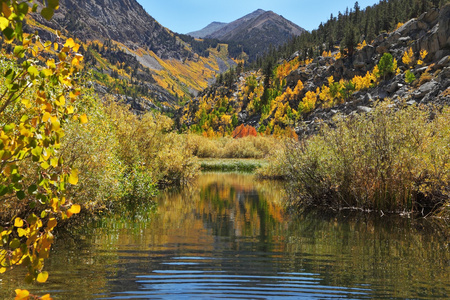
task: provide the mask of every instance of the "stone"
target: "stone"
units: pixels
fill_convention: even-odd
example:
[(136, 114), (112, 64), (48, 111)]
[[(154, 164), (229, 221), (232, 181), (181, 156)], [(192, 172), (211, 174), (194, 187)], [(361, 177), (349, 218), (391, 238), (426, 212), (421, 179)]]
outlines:
[(410, 36), (405, 36), (407, 37), (402, 37), (398, 39), (398, 43), (399, 42), (405, 45), (410, 41), (412, 40)]
[(441, 10), (439, 17), (439, 25), (438, 37), (441, 48), (450, 48), (450, 33), (449, 35), (450, 29), (450, 5), (445, 5)]
[(387, 91), (392, 94), (393, 93), (399, 89), (399, 83), (396, 81), (392, 82), (387, 88)]
[(418, 25), (418, 21), (415, 19), (411, 19), (399, 28), (397, 31), (401, 36), (410, 36), (412, 31), (416, 30), (419, 28)]
[(372, 111), (372, 108), (365, 106), (357, 106), (357, 112), (362, 113), (368, 113)]
[(438, 88), (439, 84), (439, 83), (433, 80), (431, 81), (426, 83), (419, 87), (414, 93), (414, 97), (418, 99), (418, 98), (422, 98), (429, 93), (436, 90)]
[(436, 9), (431, 9), (428, 13), (427, 12), (422, 20), (430, 24), (433, 24), (437, 22), (439, 17), (439, 11)]
[(441, 69), (442, 68), (449, 66), (450, 66), (450, 55), (448, 55), (446, 56), (439, 60), (440, 61), (436, 64), (437, 68)]

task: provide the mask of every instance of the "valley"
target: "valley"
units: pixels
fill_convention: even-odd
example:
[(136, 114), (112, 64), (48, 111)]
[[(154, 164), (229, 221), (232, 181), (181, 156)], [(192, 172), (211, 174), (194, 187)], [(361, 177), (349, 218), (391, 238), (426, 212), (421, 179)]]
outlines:
[[(371, 6), (360, 7), (358, 2), (308, 31), (271, 10), (257, 9), (231, 22), (214, 21), (200, 30), (181, 35), (163, 26), (137, 0), (55, 0), (43, 1), (1, 0), (0, 15), (0, 297), (20, 299), (72, 299), (82, 287), (84, 299), (103, 297), (133, 299), (136, 295), (168, 299), (231, 296), (262, 299), (343, 297), (358, 299), (377, 297), (423, 299), (448, 297), (448, 240), (450, 207), (450, 0), (381, 0)], [(240, 291), (227, 292), (231, 285)]]

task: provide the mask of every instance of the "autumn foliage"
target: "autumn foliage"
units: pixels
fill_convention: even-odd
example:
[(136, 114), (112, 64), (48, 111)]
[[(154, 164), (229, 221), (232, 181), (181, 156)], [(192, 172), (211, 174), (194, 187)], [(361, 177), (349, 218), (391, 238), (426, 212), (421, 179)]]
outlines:
[(236, 127), (232, 133), (232, 137), (235, 138), (240, 138), (248, 136), (257, 136), (257, 132), (255, 128), (253, 126), (241, 124), (240, 126)]

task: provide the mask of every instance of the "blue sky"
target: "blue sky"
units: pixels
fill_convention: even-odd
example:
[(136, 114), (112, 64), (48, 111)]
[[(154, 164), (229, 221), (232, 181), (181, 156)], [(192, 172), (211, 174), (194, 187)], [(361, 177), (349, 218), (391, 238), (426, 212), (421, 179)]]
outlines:
[[(213, 21), (226, 22), (230, 22), (239, 18), (260, 8), (266, 10), (271, 10), (302, 27), (310, 31), (317, 28), (321, 22), (326, 22), (329, 18), (331, 13), (336, 16), (340, 10), (343, 14), (347, 8), (353, 8), (356, 0), (137, 0), (151, 16), (164, 26), (177, 33), (187, 33), (192, 31), (199, 30), (203, 28)], [(363, 9), (374, 4), (379, 2), (379, 0), (358, 0), (359, 6)]]

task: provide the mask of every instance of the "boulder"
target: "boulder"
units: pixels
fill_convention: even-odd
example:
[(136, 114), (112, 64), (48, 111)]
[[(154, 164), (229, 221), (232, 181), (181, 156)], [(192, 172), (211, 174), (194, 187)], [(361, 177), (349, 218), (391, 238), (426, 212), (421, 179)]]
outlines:
[(432, 81), (426, 83), (419, 87), (413, 94), (416, 99), (418, 99), (422, 98), (426, 95), (433, 91), (437, 90), (439, 86), (439, 83), (436, 81), (432, 80)]
[(419, 28), (417, 19), (411, 19), (400, 27), (401, 28), (398, 28), (396, 32), (400, 34), (402, 36), (411, 36), (411, 33)]
[(440, 43), (441, 48), (450, 48), (450, 4), (446, 4), (441, 10), (439, 17), (438, 26), (439, 26), (438, 35), (439, 45)]
[(357, 106), (357, 112), (360, 113), (368, 113), (372, 111), (372, 108), (365, 106)]
[(438, 22), (439, 15), (439, 11), (438, 10), (433, 8), (429, 12), (425, 13), (422, 19), (420, 17), (419, 20), (421, 20), (432, 25), (433, 25)]
[(442, 69), (442, 68), (450, 66), (450, 55), (448, 55), (446, 56), (439, 60), (439, 61), (436, 65), (436, 66), (438, 69)]

